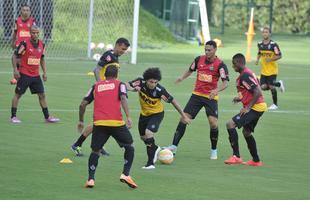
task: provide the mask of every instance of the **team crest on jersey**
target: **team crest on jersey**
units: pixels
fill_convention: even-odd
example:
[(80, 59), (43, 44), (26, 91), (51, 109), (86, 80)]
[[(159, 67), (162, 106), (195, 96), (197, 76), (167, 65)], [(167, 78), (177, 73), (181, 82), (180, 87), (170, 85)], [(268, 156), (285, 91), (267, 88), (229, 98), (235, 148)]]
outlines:
[(42, 49), (40, 48), (38, 48), (38, 52), (41, 53), (42, 51)]
[(154, 96), (156, 96), (157, 93), (155, 89), (152, 94)]
[(214, 66), (212, 65), (209, 67), (210, 71), (213, 71), (214, 70)]
[(268, 49), (271, 49), (271, 44), (269, 44), (268, 47)]
[(27, 23), (27, 27), (31, 28), (30, 27), (31, 25), (29, 24), (31, 23)]

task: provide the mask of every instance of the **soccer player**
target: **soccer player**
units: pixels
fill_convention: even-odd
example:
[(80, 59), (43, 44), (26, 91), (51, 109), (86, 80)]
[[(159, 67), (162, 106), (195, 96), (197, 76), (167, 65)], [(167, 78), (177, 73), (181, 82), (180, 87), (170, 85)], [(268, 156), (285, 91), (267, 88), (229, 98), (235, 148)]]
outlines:
[(282, 93), (283, 91), (284, 93), (285, 89), (284, 84), (282, 80), (276, 81), (276, 80), (278, 73), (278, 67), (277, 60), (281, 59), (282, 55), (279, 47), (277, 43), (271, 40), (271, 31), (268, 27), (264, 27), (262, 33), (263, 38), (262, 42), (258, 42), (258, 56), (257, 54), (256, 66), (261, 60), (261, 70), (260, 81), (261, 89), (264, 90), (271, 90), (272, 97), (273, 103), (269, 108), (269, 110), (274, 110), (278, 109), (278, 105), (277, 92), (276, 87), (278, 87)]
[[(115, 43), (114, 49), (106, 51), (101, 57), (94, 71), (96, 81), (105, 80), (105, 76), (104, 76), (106, 68), (111, 65), (116, 65), (114, 66), (120, 67), (119, 63), (118, 58), (125, 53), (130, 45), (129, 41), (125, 38), (118, 38)], [(92, 125), (88, 125), (84, 130), (84, 121), (80, 120), (77, 126), (78, 130), (81, 134), (77, 140), (71, 147), (71, 148), (75, 153), (78, 156), (83, 156), (81, 147), (86, 138), (92, 133), (93, 127)], [(80, 107), (82, 106), (85, 110), (87, 108), (86, 107), (90, 102), (86, 99), (85, 99), (81, 102)], [(101, 154), (104, 155), (109, 156), (109, 154), (104, 148), (102, 149), (101, 150)]]
[[(134, 157), (134, 149), (132, 136), (128, 129), (132, 126), (127, 100), (127, 92), (126, 85), (117, 79), (118, 69), (116, 65), (111, 65), (106, 68), (105, 74), (106, 80), (98, 81), (88, 93), (87, 99), (94, 99), (93, 122), (93, 131), (91, 145), (92, 151), (89, 157), (88, 166), (88, 179), (86, 182), (85, 187), (93, 188), (95, 184), (95, 174), (101, 149), (110, 137), (111, 136), (116, 140), (120, 147), (125, 149), (124, 155), (125, 163), (124, 161), (123, 171), (120, 177), (120, 181), (125, 183), (132, 188), (138, 187), (129, 174)], [(127, 127), (123, 119), (121, 111), (121, 106), (126, 116)], [(80, 114), (84, 112), (80, 110)]]
[[(21, 14), (16, 20), (14, 26), (14, 31), (12, 37), (12, 47), (14, 51), (18, 45), (23, 41), (30, 38), (30, 30), (33, 25), (35, 25), (35, 21), (33, 17), (31, 15), (31, 10), (29, 5), (27, 4), (22, 4), (21, 9)], [(16, 83), (16, 79), (11, 80), (11, 82), (12, 84)], [(18, 67), (19, 67), (18, 63), (17, 66)]]
[[(252, 166), (262, 166), (263, 164), (260, 160), (257, 151), (256, 142), (253, 135), (252, 135), (259, 119), (267, 109), (267, 106), (264, 100), (260, 86), (258, 81), (254, 73), (250, 69), (245, 66), (245, 56), (239, 53), (234, 55), (232, 59), (232, 66), (234, 70), (240, 74), (236, 80), (238, 95), (237, 97), (233, 98), (233, 103), (243, 102), (243, 107), (238, 114), (234, 116), (231, 120), (226, 123), (227, 129), (229, 136), (229, 140), (233, 151), (233, 155), (229, 159), (224, 161), (225, 164), (242, 164)], [(240, 156), (238, 140), (238, 134), (236, 130), (236, 127), (240, 128), (243, 127), (242, 131), (248, 147), (250, 153), (253, 159), (243, 163)]]
[[(13, 66), (14, 78), (18, 80), (16, 85), (15, 94), (12, 99), (11, 116), (11, 123), (21, 123), (20, 119), (16, 117), (17, 108), (19, 101), (21, 97), (26, 91), (28, 87), (29, 87), (32, 94), (37, 94), (38, 96), (40, 105), (45, 118), (46, 122), (53, 123), (57, 122), (60, 120), (49, 115), (48, 108), (45, 96), (44, 87), (40, 77), (39, 68), (40, 65), (43, 72), (42, 79), (47, 82), (46, 65), (44, 57), (45, 47), (43, 42), (39, 38), (39, 26), (33, 25), (30, 32), (31, 37), (21, 42), (15, 51), (13, 58)], [(20, 61), (20, 66), (18, 70), (17, 67), (18, 57)]]
[(190, 119), (185, 115), (180, 106), (174, 98), (168, 93), (164, 87), (159, 84), (159, 82), (161, 79), (161, 73), (159, 68), (149, 68), (143, 72), (143, 78), (138, 78), (129, 82), (127, 85), (128, 90), (133, 91), (138, 91), (141, 110), (138, 127), (139, 127), (139, 132), (141, 139), (145, 142), (147, 152), (148, 160), (145, 166), (141, 167), (144, 169), (153, 169), (156, 167), (154, 165), (157, 160), (157, 155), (161, 148), (155, 144), (154, 134), (158, 131), (160, 124), (164, 117), (164, 108), (161, 99), (168, 103), (171, 103), (181, 116), (182, 123), (187, 124), (190, 122)]
[[(211, 152), (210, 159), (217, 160), (217, 153), (218, 129), (218, 93), (226, 89), (227, 88), (229, 79), (227, 66), (216, 55), (217, 45), (215, 41), (209, 40), (205, 45), (205, 55), (202, 55), (195, 58), (188, 70), (186, 70), (184, 74), (176, 80), (176, 84), (181, 82), (188, 77), (195, 71), (197, 71), (197, 76), (196, 81), (195, 88), (184, 110), (185, 113), (189, 118), (194, 119), (201, 109), (204, 106), (208, 120), (210, 128)], [(184, 134), (186, 129), (186, 124), (180, 121), (176, 129), (173, 140), (172, 144), (168, 148), (175, 154), (180, 141)], [(218, 81), (220, 79), (222, 80), (222, 84), (218, 87)]]

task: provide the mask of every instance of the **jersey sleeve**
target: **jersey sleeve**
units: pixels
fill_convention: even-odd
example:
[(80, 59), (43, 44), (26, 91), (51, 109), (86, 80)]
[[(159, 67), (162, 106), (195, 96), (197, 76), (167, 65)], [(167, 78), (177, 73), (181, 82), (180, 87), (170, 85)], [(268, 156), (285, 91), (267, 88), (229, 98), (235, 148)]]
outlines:
[(89, 105), (94, 99), (94, 93), (95, 85), (93, 85), (88, 91), (86, 95), (85, 95), (83, 99), (88, 102)]
[(126, 84), (122, 82), (121, 84), (120, 82), (119, 91), (119, 97), (122, 97), (120, 96), (125, 95), (126, 97), (127, 98), (128, 98), (127, 93), (127, 89)]
[(131, 87), (133, 88), (137, 87), (141, 87), (142, 85), (142, 81), (143, 79), (139, 77), (140, 78), (137, 78), (133, 80), (128, 82)]
[(221, 80), (223, 81), (227, 80), (225, 81), (229, 81), (229, 74), (227, 66), (222, 62), (219, 67), (219, 72)]
[(14, 52), (14, 53), (18, 58), (23, 54), (26, 49), (26, 42), (24, 41), (22, 41), (17, 47)]
[(260, 43), (259, 42), (257, 43), (258, 53), (256, 54), (261, 55), (260, 50)]
[(170, 95), (164, 87), (160, 86), (161, 90), (160, 94), (160, 98), (164, 101), (168, 103), (171, 103), (174, 98), (172, 98), (174, 97)]
[(258, 80), (254, 77), (247, 73), (244, 73), (240, 78), (240, 82), (242, 86), (244, 86), (249, 92), (250, 90), (251, 94), (258, 85)]
[(111, 51), (108, 51), (106, 52), (101, 56), (99, 61), (98, 64), (101, 68), (102, 67), (109, 63), (118, 62), (118, 60), (116, 56), (114, 55), (113, 54)]
[(282, 56), (280, 55), (282, 55), (279, 47), (277, 43), (275, 43), (273, 50), (275, 54), (276, 55)]
[(193, 71), (191, 72), (196, 71), (198, 64), (198, 62), (200, 58), (200, 56), (196, 57), (194, 61), (192, 63), (189, 68), (189, 71)]

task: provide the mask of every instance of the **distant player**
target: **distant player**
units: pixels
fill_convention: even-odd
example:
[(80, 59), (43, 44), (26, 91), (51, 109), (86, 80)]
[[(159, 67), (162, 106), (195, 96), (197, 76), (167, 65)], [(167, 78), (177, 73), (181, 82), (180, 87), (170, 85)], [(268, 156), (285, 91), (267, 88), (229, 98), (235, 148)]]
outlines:
[[(245, 66), (245, 59), (244, 55), (240, 54), (235, 54), (232, 59), (233, 68), (236, 72), (240, 73), (236, 80), (238, 95), (238, 97), (233, 98), (233, 102), (236, 103), (241, 102), (243, 105), (243, 107), (238, 114), (233, 117), (226, 125), (229, 136), (229, 140), (233, 151), (233, 155), (229, 159), (224, 161), (225, 164), (242, 164), (252, 166), (262, 166), (263, 164), (260, 160), (257, 151), (256, 142), (252, 134), (260, 118), (267, 109), (267, 106), (264, 100), (260, 86), (258, 81), (254, 73), (250, 69)], [(240, 128), (243, 127), (242, 131), (252, 158), (252, 160), (243, 163), (240, 156), (238, 138), (238, 134), (236, 130), (236, 127)]]
[[(12, 100), (11, 115), (11, 123), (21, 123), (21, 120), (16, 116), (17, 108), (19, 101), (21, 97), (26, 91), (28, 87), (29, 87), (32, 94), (37, 94), (38, 96), (40, 105), (45, 118), (46, 122), (52, 123), (60, 121), (59, 119), (49, 115), (48, 108), (45, 96), (44, 87), (42, 81), (40, 77), (39, 69), (40, 65), (43, 72), (42, 77), (43, 81), (47, 81), (46, 66), (44, 55), (45, 51), (45, 46), (43, 42), (39, 38), (39, 26), (33, 25), (30, 32), (31, 37), (21, 42), (15, 51), (13, 58), (13, 67), (14, 77), (17, 81), (15, 92)], [(20, 66), (17, 70), (17, 64), (20, 60)]]
[(258, 53), (256, 63), (257, 65), (260, 60), (261, 62), (261, 70), (260, 83), (262, 90), (271, 90), (272, 97), (273, 103), (269, 108), (269, 110), (274, 110), (278, 109), (278, 105), (277, 92), (276, 87), (279, 87), (280, 91), (283, 92), (285, 91), (284, 84), (282, 80), (276, 81), (276, 80), (278, 73), (278, 67), (277, 60), (281, 59), (282, 55), (279, 47), (277, 43), (271, 40), (271, 31), (268, 27), (264, 27), (262, 33), (263, 38), (262, 42), (258, 42)]
[[(120, 147), (124, 148), (124, 160), (123, 171), (120, 177), (120, 181), (125, 183), (132, 188), (138, 187), (129, 174), (134, 157), (134, 151), (133, 140), (128, 128), (131, 128), (132, 124), (127, 101), (127, 92), (126, 85), (120, 81), (116, 79), (118, 73), (118, 69), (115, 65), (111, 65), (106, 68), (105, 74), (106, 80), (98, 81), (88, 93), (87, 99), (94, 99), (93, 122), (93, 131), (91, 144), (92, 152), (90, 155), (88, 163), (88, 179), (86, 182), (85, 187), (92, 188), (95, 184), (95, 174), (100, 154), (100, 151), (111, 135), (116, 140)], [(122, 116), (121, 106), (127, 118), (127, 126)]]
[[(113, 65), (120, 67), (118, 58), (124, 54), (127, 50), (130, 45), (129, 41), (124, 38), (120, 38), (116, 40), (115, 44), (114, 49), (106, 51), (101, 57), (94, 71), (96, 81), (105, 80), (105, 71), (108, 66)], [(84, 121), (80, 120), (77, 126), (78, 127), (78, 131), (81, 132), (81, 135), (71, 147), (71, 148), (75, 153), (78, 156), (83, 156), (81, 147), (86, 138), (92, 133), (92, 129), (93, 129), (92, 125), (88, 125), (84, 130)], [(92, 103), (84, 99), (81, 103), (80, 106), (84, 107), (86, 110), (86, 106), (90, 103)], [(104, 148), (101, 150), (101, 154), (104, 155), (108, 156), (109, 154)]]
[[(217, 45), (216, 42), (211, 40), (205, 43), (205, 55), (198, 56), (192, 63), (188, 70), (180, 77), (176, 81), (176, 83), (180, 83), (194, 72), (196, 71), (197, 73), (195, 88), (184, 110), (184, 112), (189, 118), (194, 119), (202, 108), (204, 107), (207, 117), (210, 128), (211, 154), (210, 159), (214, 160), (217, 159), (217, 151), (218, 133), (219, 135), (218, 126), (218, 104), (217, 102), (219, 98), (218, 93), (226, 89), (227, 88), (229, 79), (227, 66), (225, 65), (223, 61), (216, 56)], [(186, 128), (186, 124), (180, 121), (176, 129), (173, 140), (172, 144), (168, 148), (174, 152), (172, 153), (176, 153), (177, 147), (185, 132)], [(218, 88), (218, 82), (220, 78), (222, 83)]]
[(153, 169), (156, 167), (154, 165), (157, 160), (157, 155), (161, 148), (155, 144), (154, 134), (158, 131), (160, 124), (164, 117), (164, 109), (163, 105), (161, 101), (162, 100), (168, 103), (171, 103), (181, 116), (181, 120), (184, 124), (188, 124), (191, 120), (186, 116), (177, 102), (166, 90), (163, 86), (158, 83), (162, 77), (159, 68), (149, 68), (143, 72), (143, 78), (138, 78), (129, 82), (127, 85), (128, 89), (132, 91), (138, 91), (141, 110), (139, 120), (139, 132), (141, 139), (145, 142), (147, 152), (148, 160), (145, 166), (141, 167), (144, 169)]

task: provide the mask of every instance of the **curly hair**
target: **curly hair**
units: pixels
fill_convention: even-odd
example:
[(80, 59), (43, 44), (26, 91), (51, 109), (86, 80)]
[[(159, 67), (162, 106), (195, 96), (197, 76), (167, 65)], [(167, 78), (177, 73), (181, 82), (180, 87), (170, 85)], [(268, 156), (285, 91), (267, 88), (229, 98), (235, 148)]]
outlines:
[(144, 71), (143, 76), (144, 80), (154, 79), (160, 81), (161, 79), (161, 72), (159, 68), (157, 67), (151, 67), (153, 68), (148, 68), (148, 69)]

